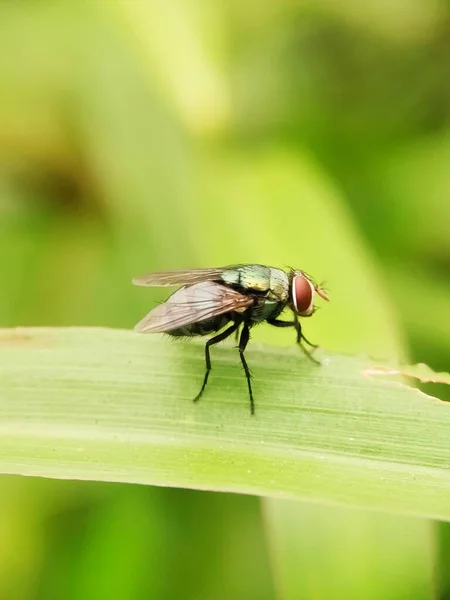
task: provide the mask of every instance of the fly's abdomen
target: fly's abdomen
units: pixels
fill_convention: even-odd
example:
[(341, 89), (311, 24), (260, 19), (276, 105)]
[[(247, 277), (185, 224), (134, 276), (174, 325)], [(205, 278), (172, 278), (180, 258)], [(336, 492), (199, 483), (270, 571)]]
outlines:
[(186, 337), (207, 335), (218, 331), (227, 325), (230, 320), (230, 315), (224, 314), (184, 326), (167, 332), (169, 335), (176, 336), (186, 336)]

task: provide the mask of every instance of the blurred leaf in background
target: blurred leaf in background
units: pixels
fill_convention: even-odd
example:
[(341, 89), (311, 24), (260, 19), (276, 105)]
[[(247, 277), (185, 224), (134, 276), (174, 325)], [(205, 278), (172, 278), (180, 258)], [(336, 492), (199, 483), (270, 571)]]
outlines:
[[(0, 3), (0, 268), (3, 279), (0, 301), (0, 325), (104, 325), (130, 328), (162, 295), (157, 291), (140, 292), (129, 285), (132, 276), (151, 270), (255, 261), (303, 268), (327, 282), (333, 301), (308, 324), (312, 337), (326, 347), (341, 352), (363, 352), (427, 362), (438, 370), (448, 369), (450, 350), (448, 307), (450, 303), (449, 207), (450, 87), (449, 7), (441, 0), (330, 3), (182, 0), (159, 1), (23, 1)], [(262, 519), (258, 499), (128, 486), (3, 478), (1, 495), (3, 539), (0, 549), (0, 598), (209, 598), (327, 598), (335, 588), (346, 597), (427, 598), (450, 587), (444, 566), (448, 558), (448, 528), (423, 521), (360, 514), (331, 508), (265, 503)], [(270, 343), (291, 344), (289, 333), (260, 328), (255, 337)], [(395, 546), (398, 568), (393, 570), (391, 548)]]

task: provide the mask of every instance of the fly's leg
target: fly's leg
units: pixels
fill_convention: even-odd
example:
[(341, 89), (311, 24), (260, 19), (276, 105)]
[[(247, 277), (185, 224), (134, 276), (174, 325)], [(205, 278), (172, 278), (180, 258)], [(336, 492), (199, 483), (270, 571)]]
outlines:
[(318, 348), (319, 346), (316, 344), (311, 343), (302, 333), (301, 338), (302, 340), (312, 348), (313, 348), (313, 350)]
[(254, 400), (251, 383), (251, 375), (250, 370), (247, 364), (244, 354), (246, 347), (250, 338), (250, 330), (248, 324), (244, 324), (241, 334), (239, 342), (239, 351), (240, 357), (243, 367), (248, 385), (248, 389), (250, 401), (250, 411), (253, 416), (255, 412)]
[(232, 323), (234, 324), (218, 335), (208, 340), (205, 345), (205, 356), (206, 370), (202, 386), (199, 392), (193, 401), (196, 402), (200, 399), (206, 387), (211, 369), (210, 351), (209, 347), (224, 340), (232, 334), (239, 327), (239, 323)]
[[(318, 346), (308, 341), (303, 334), (301, 324), (297, 317), (295, 315), (294, 321), (285, 321), (277, 319), (268, 319), (267, 322), (271, 325), (278, 327), (294, 327), (296, 331), (296, 342), (300, 347), (305, 354), (310, 360), (316, 364), (320, 365), (321, 363), (316, 359), (312, 355), (312, 353)], [(302, 343), (302, 340), (307, 344), (312, 347), (312, 351), (307, 350)]]

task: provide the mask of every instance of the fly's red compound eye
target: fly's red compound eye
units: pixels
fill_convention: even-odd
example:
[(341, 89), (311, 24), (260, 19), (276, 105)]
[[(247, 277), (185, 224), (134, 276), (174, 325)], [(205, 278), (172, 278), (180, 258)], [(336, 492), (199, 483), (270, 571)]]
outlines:
[(313, 311), (313, 302), (315, 289), (312, 283), (304, 275), (298, 275), (293, 278), (292, 285), (292, 295), (293, 305), (296, 313), (301, 316), (310, 316)]

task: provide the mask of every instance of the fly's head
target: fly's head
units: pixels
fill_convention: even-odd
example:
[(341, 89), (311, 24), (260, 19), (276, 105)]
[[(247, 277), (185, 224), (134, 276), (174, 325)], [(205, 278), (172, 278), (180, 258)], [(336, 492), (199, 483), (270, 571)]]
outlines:
[(330, 301), (326, 292), (321, 286), (316, 284), (313, 279), (304, 272), (297, 270), (293, 270), (290, 274), (289, 306), (296, 315), (304, 317), (313, 315), (314, 309), (314, 302), (316, 294), (326, 301)]

